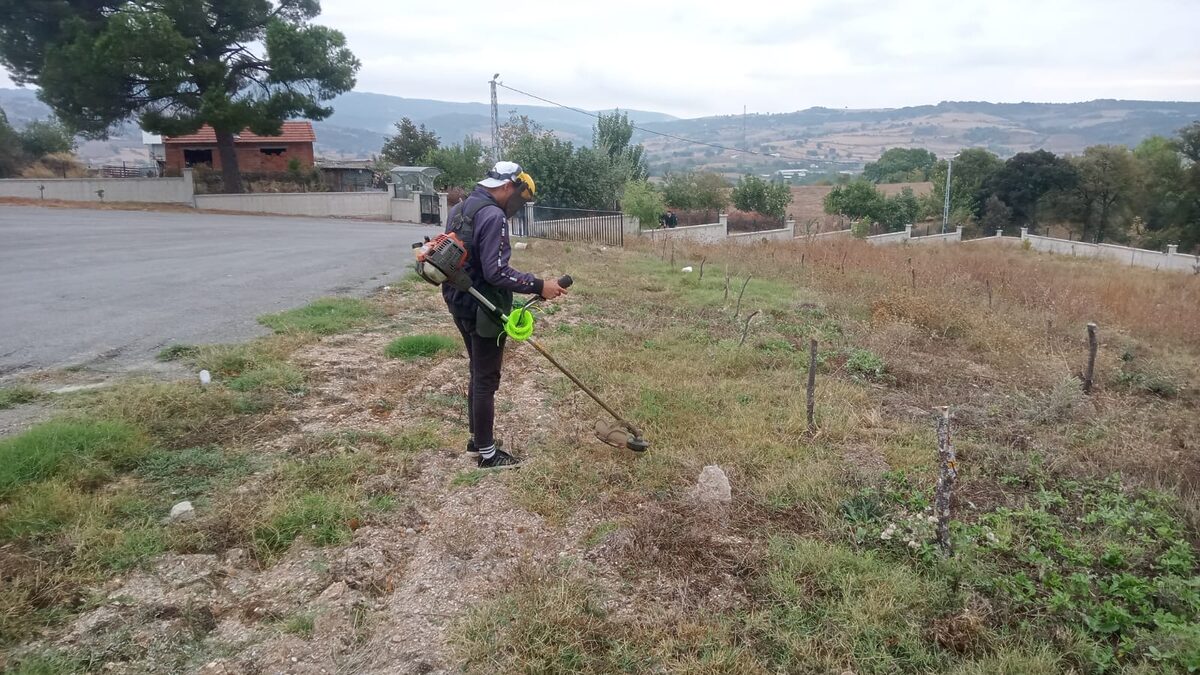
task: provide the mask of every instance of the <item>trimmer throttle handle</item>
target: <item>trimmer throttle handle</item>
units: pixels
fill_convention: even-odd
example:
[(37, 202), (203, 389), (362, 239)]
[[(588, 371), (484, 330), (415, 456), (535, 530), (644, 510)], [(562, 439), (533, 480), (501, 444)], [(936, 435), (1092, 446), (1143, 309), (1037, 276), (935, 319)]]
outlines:
[(569, 274), (561, 277), (557, 282), (560, 287), (565, 289), (570, 287), (573, 283), (573, 278)]

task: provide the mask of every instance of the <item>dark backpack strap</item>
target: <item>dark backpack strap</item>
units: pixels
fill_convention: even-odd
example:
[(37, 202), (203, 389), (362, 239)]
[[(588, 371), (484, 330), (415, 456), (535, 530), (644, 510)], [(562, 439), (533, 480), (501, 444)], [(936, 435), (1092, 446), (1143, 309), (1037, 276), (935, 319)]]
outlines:
[(472, 253), (474, 246), (474, 240), (475, 218), (480, 210), (491, 203), (487, 200), (480, 198), (473, 199), (469, 197), (462, 202), (462, 207), (451, 222), (449, 231), (457, 234), (467, 248), (468, 256)]

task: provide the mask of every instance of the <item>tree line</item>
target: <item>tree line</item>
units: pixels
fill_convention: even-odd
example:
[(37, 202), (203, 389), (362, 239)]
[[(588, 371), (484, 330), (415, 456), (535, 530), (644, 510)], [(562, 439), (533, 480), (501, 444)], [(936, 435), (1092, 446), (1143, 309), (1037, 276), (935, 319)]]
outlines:
[[(1131, 243), (1156, 250), (1174, 242), (1185, 252), (1200, 249), (1200, 121), (1180, 130), (1174, 138), (1151, 136), (1132, 149), (1119, 145), (1094, 145), (1075, 156), (1059, 156), (1046, 150), (1019, 153), (1005, 160), (983, 148), (964, 149), (952, 162), (950, 189), (950, 218), (953, 223), (976, 226), (986, 232), (1025, 226), (1035, 233), (1052, 226), (1063, 226), (1071, 237), (1093, 242)], [(825, 211), (849, 217), (854, 223), (876, 223), (890, 231), (921, 218), (940, 218), (946, 198), (947, 160), (932, 161), (929, 151), (892, 148), (877, 162), (868, 164), (861, 179), (835, 188), (825, 199)], [(933, 191), (922, 200), (905, 193), (888, 199), (877, 191), (874, 184), (915, 180), (923, 176), (933, 183)]]

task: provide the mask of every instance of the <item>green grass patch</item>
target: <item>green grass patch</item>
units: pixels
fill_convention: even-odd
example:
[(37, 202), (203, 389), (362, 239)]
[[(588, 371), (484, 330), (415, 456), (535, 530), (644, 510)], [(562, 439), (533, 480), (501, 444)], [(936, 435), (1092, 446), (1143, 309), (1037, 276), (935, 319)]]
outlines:
[(18, 386), (0, 388), (0, 410), (8, 409), (16, 406), (31, 403), (41, 398), (46, 395), (36, 388), (25, 385), (16, 385)]
[(217, 445), (177, 450), (156, 450), (141, 460), (136, 471), (137, 475), (174, 499), (182, 500), (205, 496), (216, 486), (228, 483), (251, 472), (254, 468), (246, 454), (228, 452)]
[(259, 322), (277, 333), (308, 333), (320, 335), (330, 335), (366, 325), (383, 317), (383, 312), (365, 300), (346, 298), (322, 298), (300, 308), (259, 317)]
[(192, 357), (199, 351), (199, 347), (194, 345), (180, 344), (172, 344), (159, 351), (156, 357), (158, 361), (167, 362), (177, 361)]
[(601, 543), (610, 534), (620, 529), (620, 524), (614, 521), (605, 521), (593, 526), (583, 540), (584, 547), (591, 548)]
[(313, 545), (322, 546), (343, 544), (351, 538), (350, 520), (359, 514), (359, 509), (347, 492), (308, 492), (286, 498), (275, 505), (265, 524), (256, 529), (253, 536), (255, 547), (265, 558), (269, 559), (287, 549), (298, 537), (305, 536)]
[(425, 357), (431, 357), (441, 353), (453, 353), (458, 351), (461, 346), (458, 340), (442, 335), (412, 335), (398, 338), (387, 345), (385, 349), (385, 355), (389, 358), (410, 360)]
[(113, 421), (83, 421), (55, 420), (38, 425), (19, 435), (0, 440), (0, 498), (4, 497), (20, 486), (29, 482), (59, 476), (70, 476), (98, 468), (102, 470), (129, 469), (149, 450), (145, 437), (129, 424)]
[(193, 382), (130, 382), (79, 396), (72, 404), (84, 414), (93, 418), (117, 421), (145, 431), (158, 446), (169, 448), (184, 448), (224, 442), (236, 435), (240, 428), (235, 422), (238, 415), (237, 395), (219, 386), (201, 387)]
[(492, 472), (483, 469), (475, 469), (458, 472), (450, 482), (452, 487), (472, 487), (478, 484)]
[(284, 633), (296, 635), (306, 639), (310, 638), (313, 633), (315, 625), (315, 614), (310, 612), (301, 612), (293, 615), (283, 622), (282, 629)]
[(306, 378), (305, 373), (295, 366), (285, 363), (278, 363), (253, 368), (244, 371), (238, 376), (228, 380), (227, 385), (232, 390), (245, 393), (266, 390), (280, 390), (292, 394), (302, 393), (305, 388)]
[(5, 671), (13, 675), (63, 675), (69, 673), (78, 673), (87, 671), (87, 665), (83, 660), (70, 656), (63, 652), (57, 651), (46, 651), (17, 657), (10, 665), (11, 670)]

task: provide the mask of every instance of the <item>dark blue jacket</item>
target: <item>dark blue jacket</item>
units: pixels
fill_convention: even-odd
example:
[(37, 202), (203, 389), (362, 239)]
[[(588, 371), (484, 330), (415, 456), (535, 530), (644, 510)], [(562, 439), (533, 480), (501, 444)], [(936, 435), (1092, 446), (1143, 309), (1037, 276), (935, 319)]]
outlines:
[[(456, 215), (469, 204), (477, 204), (479, 200), (485, 200), (485, 205), (479, 209), (475, 217), (473, 241), (466, 242), (471, 254), (468, 259), (466, 268), (474, 286), (486, 295), (491, 295), (488, 291), (493, 288), (510, 293), (539, 294), (543, 291), (543, 281), (532, 274), (520, 272), (510, 266), (511, 252), (508, 225), (504, 212), (486, 189), (478, 186), (463, 201), (451, 208), (446, 220), (447, 233)], [(451, 311), (456, 316), (469, 317), (475, 316), (477, 303), (469, 294), (459, 291), (449, 284), (443, 284), (443, 295)]]

